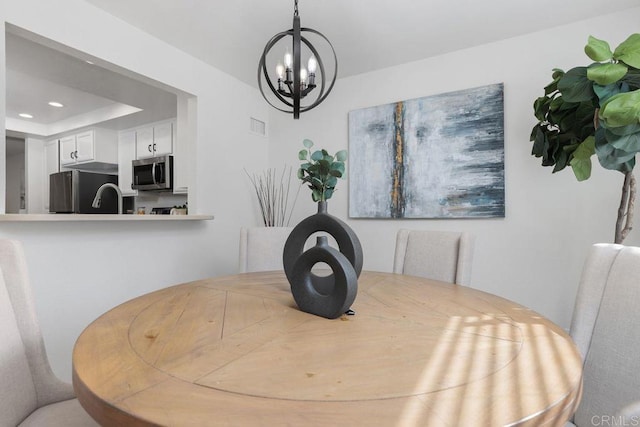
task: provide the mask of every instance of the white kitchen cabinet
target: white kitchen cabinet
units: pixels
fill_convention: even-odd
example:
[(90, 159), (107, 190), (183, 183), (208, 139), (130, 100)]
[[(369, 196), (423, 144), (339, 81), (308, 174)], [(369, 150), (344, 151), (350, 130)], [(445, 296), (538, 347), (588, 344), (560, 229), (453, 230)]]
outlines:
[(123, 196), (136, 196), (139, 192), (131, 188), (132, 180), (132, 161), (136, 159), (136, 144), (137, 134), (135, 130), (131, 130), (127, 131), (119, 132), (118, 143), (118, 182)]
[(60, 146), (60, 165), (62, 166), (74, 163), (76, 162), (76, 135), (66, 136), (67, 137), (60, 138), (59, 142)]
[(142, 128), (136, 129), (136, 157), (140, 159), (171, 154), (173, 153), (173, 122), (169, 121)]
[(94, 160), (94, 131), (89, 131), (83, 132), (76, 135), (76, 154), (75, 158), (77, 163), (92, 160)]
[(118, 161), (117, 154), (117, 141), (115, 132), (107, 129), (97, 128), (88, 130), (72, 135), (61, 137), (59, 141), (60, 145), (60, 167), (75, 167), (84, 163), (95, 162), (114, 164)]

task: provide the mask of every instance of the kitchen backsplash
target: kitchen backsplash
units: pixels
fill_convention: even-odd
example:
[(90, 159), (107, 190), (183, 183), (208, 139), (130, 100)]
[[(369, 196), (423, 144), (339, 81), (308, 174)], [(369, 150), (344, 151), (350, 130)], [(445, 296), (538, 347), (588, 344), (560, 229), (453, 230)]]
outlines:
[(187, 204), (187, 195), (157, 192), (148, 192), (140, 191), (135, 199), (134, 208), (132, 213), (136, 213), (143, 208), (146, 214), (150, 214), (154, 208), (181, 206)]

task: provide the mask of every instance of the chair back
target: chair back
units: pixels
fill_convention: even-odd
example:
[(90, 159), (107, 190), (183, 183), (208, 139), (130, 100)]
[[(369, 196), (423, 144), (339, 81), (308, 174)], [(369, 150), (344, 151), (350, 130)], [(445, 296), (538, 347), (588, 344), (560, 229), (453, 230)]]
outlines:
[(283, 252), (286, 241), (293, 228), (291, 227), (255, 227), (251, 228), (241, 228), (240, 239), (240, 244), (239, 269), (240, 273), (277, 270), (283, 270)]
[(17, 425), (27, 416), (38, 407), (38, 395), (37, 382), (32, 373), (32, 366), (39, 364), (37, 352), (44, 349), (32, 302), (31, 292), (27, 284), (26, 267), (21, 246), (18, 242), (0, 239), (0, 321), (0, 425)]
[(423, 277), (463, 285), (469, 285), (471, 278), (471, 269), (473, 256), (474, 238), (471, 234), (463, 232), (452, 232), (400, 229), (397, 234), (393, 272), (397, 273)]
[(570, 333), (577, 345), (584, 361), (583, 385), (583, 397), (574, 417), (574, 421), (577, 426), (592, 425), (594, 417), (614, 417), (626, 406), (640, 400), (640, 311), (637, 306), (640, 299), (640, 248), (608, 244), (599, 244), (592, 247), (584, 266), (572, 319)]

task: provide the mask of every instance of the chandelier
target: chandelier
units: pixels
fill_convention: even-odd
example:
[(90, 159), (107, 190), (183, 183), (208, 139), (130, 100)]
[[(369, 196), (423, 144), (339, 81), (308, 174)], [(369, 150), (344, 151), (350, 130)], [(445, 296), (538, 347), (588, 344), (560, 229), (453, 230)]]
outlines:
[[(259, 62), (258, 71), (258, 86), (265, 100), (273, 107), (280, 111), (293, 114), (294, 119), (298, 119), (301, 112), (306, 112), (317, 106), (327, 97), (334, 85), (337, 73), (337, 58), (333, 47), (327, 38), (319, 32), (310, 28), (301, 28), (298, 10), (298, 0), (295, 0), (293, 22), (293, 28), (279, 33), (273, 36), (266, 45)], [(310, 35), (315, 35), (320, 40), (325, 42), (333, 56), (334, 66), (330, 85), (326, 86), (327, 76), (325, 72), (325, 67), (318, 51), (307, 38)], [(267, 58), (270, 51), (279, 41), (288, 36), (292, 38), (291, 43), (292, 49), (286, 48), (282, 62), (278, 61), (275, 67), (275, 79), (270, 78), (267, 68)], [(302, 105), (301, 100), (305, 99), (310, 94), (313, 101)], [(264, 93), (263, 80), (267, 82), (270, 92)], [(301, 63), (304, 53), (306, 61), (306, 69)]]

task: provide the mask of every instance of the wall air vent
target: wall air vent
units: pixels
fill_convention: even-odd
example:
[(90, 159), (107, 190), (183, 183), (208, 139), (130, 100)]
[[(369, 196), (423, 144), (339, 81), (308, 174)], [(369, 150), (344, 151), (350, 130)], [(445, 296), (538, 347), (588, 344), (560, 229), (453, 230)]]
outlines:
[(265, 122), (260, 120), (253, 117), (250, 117), (250, 131), (255, 134), (262, 136), (267, 136), (266, 133), (266, 124)]

